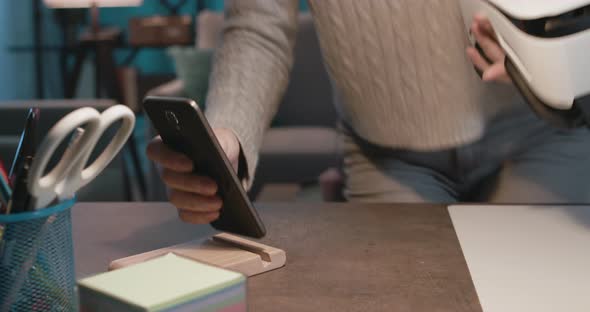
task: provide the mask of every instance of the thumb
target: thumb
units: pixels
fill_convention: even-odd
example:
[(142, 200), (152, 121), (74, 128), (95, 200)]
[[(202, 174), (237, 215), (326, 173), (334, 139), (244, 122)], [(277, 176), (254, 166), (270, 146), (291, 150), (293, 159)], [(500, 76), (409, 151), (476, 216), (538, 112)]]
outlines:
[(233, 131), (228, 129), (222, 128), (215, 128), (214, 132), (221, 147), (225, 153), (233, 168), (237, 172), (238, 168), (240, 149), (240, 145), (238, 140), (236, 136)]

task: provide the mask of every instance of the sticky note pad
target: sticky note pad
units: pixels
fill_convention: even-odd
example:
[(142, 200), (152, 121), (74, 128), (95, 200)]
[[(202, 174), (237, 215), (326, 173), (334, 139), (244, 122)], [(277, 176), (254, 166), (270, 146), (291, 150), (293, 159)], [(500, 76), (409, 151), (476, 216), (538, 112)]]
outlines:
[(242, 274), (215, 267), (169, 253), (167, 255), (132, 266), (101, 274), (78, 281), (81, 311), (85, 312), (106, 311), (246, 311), (246, 303), (245, 278)]

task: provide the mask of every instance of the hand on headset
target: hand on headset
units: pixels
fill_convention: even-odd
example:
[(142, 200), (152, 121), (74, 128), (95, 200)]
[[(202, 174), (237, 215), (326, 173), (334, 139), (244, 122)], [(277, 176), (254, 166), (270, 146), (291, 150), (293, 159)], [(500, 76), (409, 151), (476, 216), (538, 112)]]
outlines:
[(507, 73), (504, 63), (506, 55), (504, 51), (497, 41), (496, 35), (490, 22), (486, 17), (477, 15), (474, 18), (470, 29), (478, 44), (480, 49), (472, 47), (467, 47), (467, 54), (474, 65), (482, 74), (482, 79), (485, 81), (491, 81), (507, 83), (511, 83), (511, 79)]

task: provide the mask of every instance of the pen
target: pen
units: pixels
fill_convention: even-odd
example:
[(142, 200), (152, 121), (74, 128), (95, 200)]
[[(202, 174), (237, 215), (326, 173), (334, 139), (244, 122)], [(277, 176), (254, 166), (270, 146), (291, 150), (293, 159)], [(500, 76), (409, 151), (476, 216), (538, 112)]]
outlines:
[(16, 176), (21, 167), (26, 156), (33, 156), (36, 145), (35, 138), (35, 134), (39, 117), (40, 112), (39, 108), (30, 108), (26, 118), (25, 123), (13, 161), (10, 169), (9, 176), (10, 181), (14, 184)]
[(29, 210), (30, 198), (27, 187), (27, 181), (28, 173), (34, 157), (36, 146), (35, 135), (40, 113), (39, 108), (30, 108), (25, 123), (25, 124), (13, 162), (9, 175), (10, 181), (13, 187), (12, 197), (7, 206), (8, 213), (16, 213)]

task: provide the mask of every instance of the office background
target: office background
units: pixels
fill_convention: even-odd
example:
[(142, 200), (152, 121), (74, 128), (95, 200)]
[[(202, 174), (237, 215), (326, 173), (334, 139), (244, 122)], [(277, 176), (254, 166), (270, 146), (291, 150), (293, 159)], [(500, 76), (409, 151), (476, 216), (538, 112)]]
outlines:
[[(63, 42), (61, 31), (54, 17), (54, 10), (49, 9), (42, 4), (42, 0), (2, 0), (0, 6), (0, 100), (25, 99), (35, 99), (35, 71), (33, 47), (34, 41), (34, 29), (33, 14), (35, 1), (40, 2), (41, 28), (41, 35), (45, 48), (42, 55), (43, 67), (44, 94), (46, 98), (63, 98), (63, 89), (62, 82), (59, 78), (59, 62), (58, 51), (54, 48)], [(117, 8), (100, 8), (100, 14), (101, 24), (120, 27), (126, 29), (129, 18), (135, 17), (168, 14), (166, 8), (157, 0), (144, 0), (140, 7)], [(163, 49), (142, 51), (136, 58), (133, 63), (142, 73), (173, 73), (174, 69), (172, 60)], [(203, 7), (215, 11), (222, 11), (224, 6), (224, 0), (202, 0)], [(82, 79), (81, 94), (91, 94), (92, 84), (91, 73), (84, 73)], [(180, 9), (180, 14), (189, 14), (195, 12), (195, 0), (189, 0)], [(130, 52), (126, 51), (117, 51), (118, 60), (123, 58)], [(301, 0), (301, 10), (307, 10), (306, 0)]]

